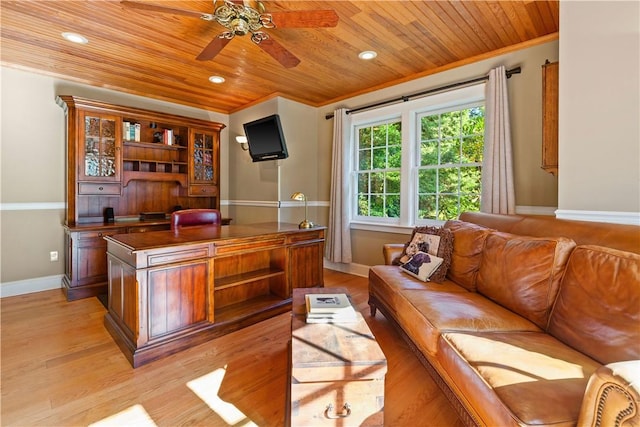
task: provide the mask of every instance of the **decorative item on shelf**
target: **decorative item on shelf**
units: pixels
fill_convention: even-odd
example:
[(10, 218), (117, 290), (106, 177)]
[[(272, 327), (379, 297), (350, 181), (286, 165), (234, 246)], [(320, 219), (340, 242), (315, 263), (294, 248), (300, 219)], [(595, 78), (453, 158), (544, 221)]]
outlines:
[(153, 133), (153, 142), (156, 143), (163, 143), (164, 134), (160, 131), (158, 131)]
[(300, 201), (304, 201), (305, 213), (305, 219), (299, 224), (299, 228), (302, 229), (306, 229), (313, 228), (314, 224), (311, 222), (307, 220), (307, 198), (304, 194), (300, 192), (295, 192), (297, 193), (292, 194), (291, 199), (294, 200)]
[(171, 129), (164, 129), (164, 144), (169, 145), (173, 145), (173, 130)]
[(123, 121), (123, 139), (129, 141), (140, 142), (141, 128), (140, 123), (136, 123), (127, 121)]
[(107, 223), (111, 223), (115, 222), (114, 209), (113, 207), (105, 207), (104, 210), (104, 222)]
[(240, 136), (236, 136), (236, 142), (240, 144), (243, 151), (247, 151), (248, 149), (248, 142), (247, 137), (243, 135), (238, 135)]

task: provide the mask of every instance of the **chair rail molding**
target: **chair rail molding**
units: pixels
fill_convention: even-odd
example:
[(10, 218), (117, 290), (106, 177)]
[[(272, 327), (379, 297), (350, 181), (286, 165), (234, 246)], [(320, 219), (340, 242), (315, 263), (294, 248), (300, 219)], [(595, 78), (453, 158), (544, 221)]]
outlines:
[(66, 202), (21, 202), (17, 203), (0, 203), (0, 211), (19, 211), (42, 210), (57, 210), (66, 209)]

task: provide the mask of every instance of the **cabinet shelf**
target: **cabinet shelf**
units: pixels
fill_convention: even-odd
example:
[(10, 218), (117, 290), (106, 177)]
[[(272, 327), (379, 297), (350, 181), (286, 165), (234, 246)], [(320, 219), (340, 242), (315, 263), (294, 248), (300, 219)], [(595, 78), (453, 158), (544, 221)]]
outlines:
[[(221, 308), (216, 307), (214, 316), (216, 325), (218, 325), (246, 318), (260, 316), (264, 313), (278, 309), (285, 310), (289, 309), (291, 302), (290, 298), (285, 299), (272, 295), (263, 295)], [(264, 314), (266, 317), (271, 315)]]
[(168, 150), (178, 150), (182, 149), (186, 151), (187, 147), (179, 145), (169, 145), (162, 143), (145, 142), (125, 140), (122, 142), (126, 146), (145, 148), (161, 149)]
[(130, 181), (136, 180), (147, 181), (168, 182), (177, 181), (182, 187), (187, 187), (187, 174), (185, 173), (150, 172), (132, 171), (123, 171), (123, 186), (126, 187)]
[(183, 173), (187, 174), (187, 169), (188, 163), (179, 161), (156, 160), (150, 159), (142, 159), (127, 158), (123, 159), (124, 165), (124, 171), (146, 172)]
[(267, 268), (239, 274), (227, 276), (215, 279), (214, 290), (216, 291), (225, 289), (244, 284), (255, 281), (277, 276), (284, 274), (284, 271), (279, 269), (271, 269)]

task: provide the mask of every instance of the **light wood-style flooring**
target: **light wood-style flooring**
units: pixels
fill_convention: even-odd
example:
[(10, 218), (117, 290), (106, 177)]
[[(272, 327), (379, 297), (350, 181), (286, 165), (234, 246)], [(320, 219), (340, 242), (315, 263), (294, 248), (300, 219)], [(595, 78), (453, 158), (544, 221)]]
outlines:
[[(86, 426), (90, 425), (181, 426), (284, 426), (287, 379), (287, 345), (290, 335), (290, 314), (286, 313), (136, 369), (132, 368), (103, 326), (104, 308), (96, 297), (67, 303), (60, 289), (1, 299), (1, 426)], [(418, 360), (381, 314), (370, 318), (367, 302), (367, 279), (325, 269), (325, 287), (347, 287), (357, 309), (362, 312), (387, 358), (388, 366), (385, 387), (385, 426), (462, 426), (453, 410)]]

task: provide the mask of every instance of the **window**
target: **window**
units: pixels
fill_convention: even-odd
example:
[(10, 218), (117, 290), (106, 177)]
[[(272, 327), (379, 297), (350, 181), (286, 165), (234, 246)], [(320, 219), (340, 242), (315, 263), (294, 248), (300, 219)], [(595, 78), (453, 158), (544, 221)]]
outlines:
[(390, 123), (365, 126), (357, 128), (358, 149), (357, 188), (358, 199), (357, 210), (357, 216), (384, 217), (400, 217), (400, 190), (402, 149), (401, 130), (401, 124), (398, 120)]
[(457, 218), (462, 211), (478, 211), (480, 207), (481, 171), (484, 142), (484, 106), (473, 107), (436, 114), (422, 115), (420, 119), (420, 137), (417, 196), (417, 218), (445, 220)]
[(352, 118), (353, 147), (354, 151), (353, 174), (350, 182), (354, 189), (352, 222), (363, 224), (396, 225), (409, 227), (457, 218), (462, 211), (478, 211), (480, 206), (482, 160), (484, 143), (484, 84), (417, 100), (356, 114)]

